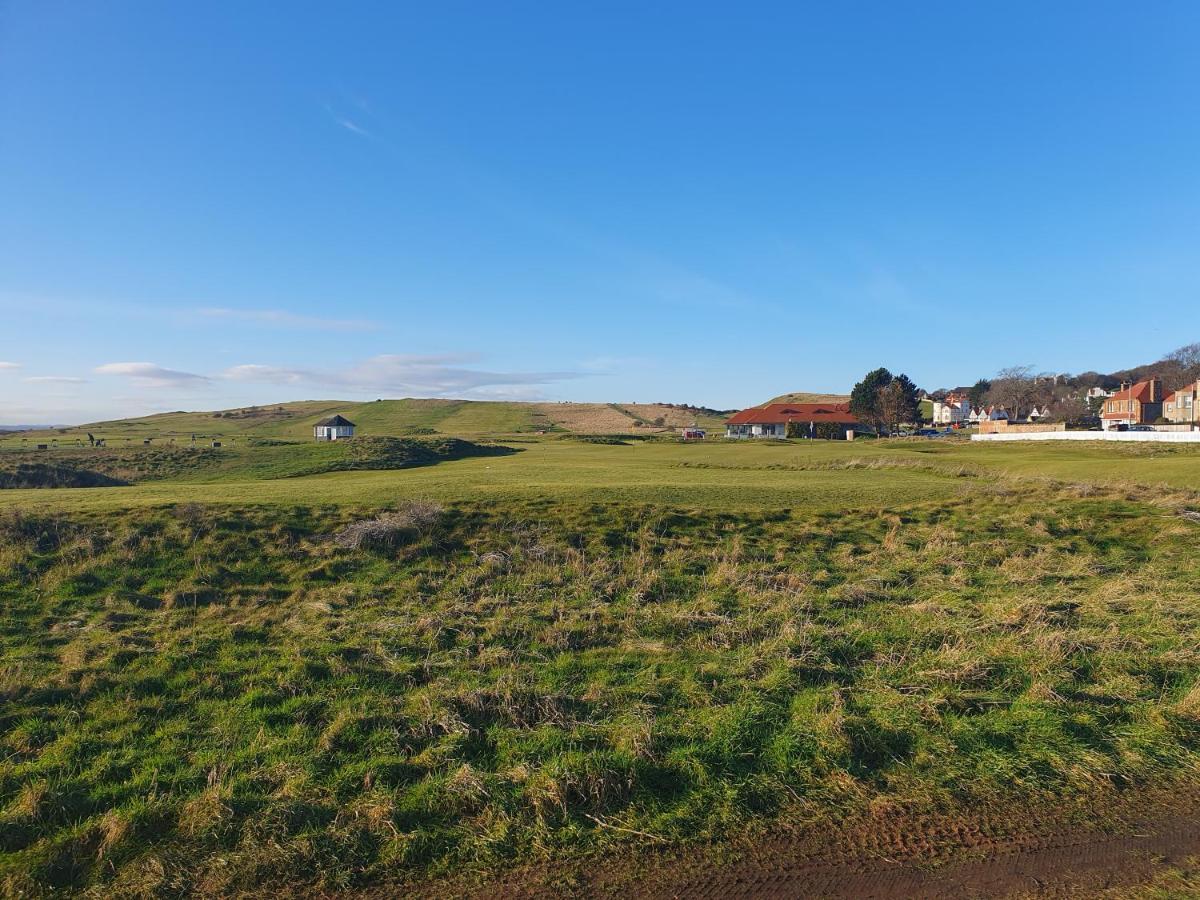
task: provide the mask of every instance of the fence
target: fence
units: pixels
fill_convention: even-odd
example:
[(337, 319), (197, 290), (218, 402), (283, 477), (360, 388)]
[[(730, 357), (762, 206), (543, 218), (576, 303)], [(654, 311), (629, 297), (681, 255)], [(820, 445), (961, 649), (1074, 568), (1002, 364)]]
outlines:
[(1017, 432), (1011, 431), (972, 435), (972, 441), (1047, 441), (1051, 440), (1090, 441), (1159, 442), (1200, 443), (1200, 431), (1055, 431)]

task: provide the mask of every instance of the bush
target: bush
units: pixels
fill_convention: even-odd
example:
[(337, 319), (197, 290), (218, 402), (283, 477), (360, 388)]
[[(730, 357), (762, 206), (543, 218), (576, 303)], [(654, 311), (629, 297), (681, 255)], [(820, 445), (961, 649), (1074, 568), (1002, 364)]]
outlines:
[(399, 510), (349, 524), (335, 534), (333, 540), (337, 545), (349, 549), (393, 549), (404, 544), (437, 523), (441, 518), (444, 511), (440, 504), (430, 501), (411, 501)]

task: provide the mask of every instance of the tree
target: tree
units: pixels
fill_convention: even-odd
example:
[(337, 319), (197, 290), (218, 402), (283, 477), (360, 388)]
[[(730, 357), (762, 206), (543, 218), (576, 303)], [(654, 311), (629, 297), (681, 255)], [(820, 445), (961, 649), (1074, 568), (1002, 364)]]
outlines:
[(882, 413), (880, 391), (893, 381), (893, 377), (889, 370), (881, 367), (870, 372), (853, 388), (850, 399), (850, 411), (859, 420), (874, 427), (878, 433), (882, 433), (887, 420)]
[(1004, 408), (1012, 420), (1018, 419), (1028, 412), (1039, 390), (1033, 375), (1033, 368), (1029, 366), (1012, 366), (1000, 370), (992, 381), (987, 396), (988, 402)]
[(983, 405), (992, 383), (989, 379), (979, 379), (968, 391), (968, 400), (972, 408), (976, 408)]
[(1177, 349), (1168, 354), (1164, 361), (1170, 364), (1169, 371), (1164, 373), (1164, 387), (1168, 390), (1174, 390), (1194, 382), (1200, 378), (1200, 343), (1194, 343)]
[(897, 431), (902, 424), (919, 421), (920, 413), (918, 394), (916, 386), (905, 374), (898, 375), (887, 385), (879, 390), (879, 404), (881, 417), (890, 431)]

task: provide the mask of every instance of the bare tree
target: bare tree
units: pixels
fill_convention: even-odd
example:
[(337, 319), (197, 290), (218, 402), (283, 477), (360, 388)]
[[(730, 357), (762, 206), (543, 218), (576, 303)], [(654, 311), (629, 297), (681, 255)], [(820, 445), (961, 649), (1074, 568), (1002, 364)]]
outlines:
[(1166, 390), (1173, 390), (1194, 382), (1200, 378), (1200, 343), (1194, 343), (1179, 348), (1169, 354), (1164, 358), (1164, 362), (1169, 364), (1168, 371), (1163, 373)]
[(995, 405), (1004, 407), (1011, 419), (1018, 419), (1028, 413), (1038, 396), (1039, 388), (1034, 376), (1032, 366), (1025, 365), (1007, 367), (1000, 370), (992, 381), (987, 397), (989, 402)]

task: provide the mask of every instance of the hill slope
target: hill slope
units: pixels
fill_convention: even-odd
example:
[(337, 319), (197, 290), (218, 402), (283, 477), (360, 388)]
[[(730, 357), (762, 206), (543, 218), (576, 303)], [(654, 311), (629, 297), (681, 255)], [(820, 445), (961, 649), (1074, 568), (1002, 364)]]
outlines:
[(0, 447), (26, 446), (49, 441), (61, 446), (87, 443), (89, 434), (115, 445), (143, 442), (190, 444), (194, 436), (197, 443), (246, 439), (311, 440), (313, 424), (322, 418), (339, 414), (355, 422), (361, 436), (405, 436), (428, 434), (466, 437), (552, 431), (567, 431), (583, 433), (631, 433), (675, 428), (696, 423), (702, 427), (717, 428), (725, 416), (716, 410), (668, 404), (543, 403), (427, 399), (400, 399), (363, 402), (341, 401), (306, 401), (206, 412), (175, 412), (0, 436)]
[(794, 392), (781, 395), (772, 399), (761, 405), (780, 403), (799, 403), (848, 402), (850, 398), (849, 394), (814, 393), (810, 392)]

